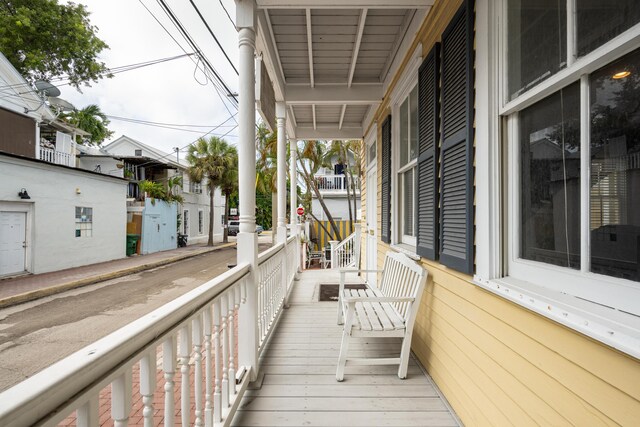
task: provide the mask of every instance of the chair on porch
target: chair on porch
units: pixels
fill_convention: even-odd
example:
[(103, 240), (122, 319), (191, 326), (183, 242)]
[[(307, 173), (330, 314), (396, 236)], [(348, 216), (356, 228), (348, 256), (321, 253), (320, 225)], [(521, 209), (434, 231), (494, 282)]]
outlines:
[[(398, 377), (406, 379), (413, 328), (428, 275), (427, 270), (404, 254), (392, 252), (387, 252), (382, 270), (341, 269), (338, 307), (338, 325), (344, 323), (343, 335), (336, 376), (337, 381), (343, 381), (345, 364), (366, 365), (399, 364)], [(399, 357), (387, 358), (347, 358), (351, 338), (387, 338), (401, 337), (402, 341)], [(380, 272), (382, 276), (379, 288), (353, 289), (345, 289), (345, 274), (360, 272)]]

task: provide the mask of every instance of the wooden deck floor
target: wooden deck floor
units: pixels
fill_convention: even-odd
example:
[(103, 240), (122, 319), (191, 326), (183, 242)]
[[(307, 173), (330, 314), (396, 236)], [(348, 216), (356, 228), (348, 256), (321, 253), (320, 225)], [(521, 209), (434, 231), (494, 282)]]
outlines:
[[(347, 366), (344, 382), (338, 383), (335, 378), (342, 328), (336, 324), (337, 302), (318, 302), (319, 283), (338, 283), (338, 274), (329, 270), (313, 270), (304, 272), (292, 291), (289, 309), (285, 310), (263, 356), (261, 372), (262, 382), (247, 393), (233, 422), (235, 426), (458, 426), (457, 421), (428, 378), (413, 359), (409, 362), (408, 379), (400, 380), (397, 376), (397, 366)], [(353, 339), (350, 355), (396, 356), (399, 352), (399, 341), (374, 339), (358, 340)]]

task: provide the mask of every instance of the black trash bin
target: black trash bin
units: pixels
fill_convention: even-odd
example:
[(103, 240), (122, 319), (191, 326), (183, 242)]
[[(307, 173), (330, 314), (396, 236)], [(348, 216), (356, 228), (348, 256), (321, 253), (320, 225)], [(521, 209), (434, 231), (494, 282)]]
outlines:
[(187, 246), (188, 236), (189, 235), (183, 234), (178, 234), (178, 247), (185, 247)]

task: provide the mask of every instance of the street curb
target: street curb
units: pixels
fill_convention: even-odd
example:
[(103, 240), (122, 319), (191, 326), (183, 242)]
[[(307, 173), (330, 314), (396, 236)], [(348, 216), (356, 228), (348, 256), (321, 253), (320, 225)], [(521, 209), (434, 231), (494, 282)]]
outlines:
[(57, 294), (66, 291), (82, 287), (100, 282), (117, 278), (143, 271), (173, 263), (226, 248), (235, 246), (237, 243), (226, 243), (201, 252), (185, 254), (165, 259), (150, 263), (127, 268), (99, 275), (84, 278), (62, 284), (23, 293), (0, 299), (0, 309), (34, 300), (40, 298)]

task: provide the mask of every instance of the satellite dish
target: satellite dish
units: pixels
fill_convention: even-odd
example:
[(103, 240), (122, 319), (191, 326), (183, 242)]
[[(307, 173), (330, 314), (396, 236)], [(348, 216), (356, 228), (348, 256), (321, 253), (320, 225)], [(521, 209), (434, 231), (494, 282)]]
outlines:
[(52, 97), (48, 100), (51, 106), (56, 107), (61, 111), (70, 111), (75, 110), (75, 107), (69, 102), (63, 99), (55, 97)]
[(59, 96), (61, 93), (59, 89), (50, 83), (43, 80), (39, 80), (34, 83), (36, 88), (39, 92), (43, 92), (46, 96), (55, 97)]

